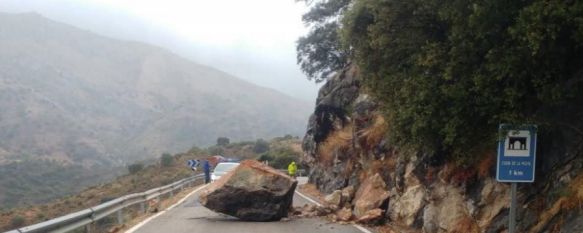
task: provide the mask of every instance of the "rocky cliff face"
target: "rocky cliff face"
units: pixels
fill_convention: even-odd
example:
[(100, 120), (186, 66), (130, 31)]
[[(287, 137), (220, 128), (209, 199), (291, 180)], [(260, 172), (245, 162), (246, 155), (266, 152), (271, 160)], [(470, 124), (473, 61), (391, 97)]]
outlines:
[[(369, 220), (371, 214), (380, 209), (383, 214), (373, 222), (421, 230), (428, 233), (447, 232), (505, 232), (507, 228), (511, 185), (495, 181), (495, 151), (481, 155), (478, 163), (468, 167), (460, 167), (439, 155), (401, 149), (390, 144), (386, 135), (387, 125), (380, 111), (378, 103), (364, 92), (359, 81), (357, 66), (350, 66), (329, 81), (321, 88), (317, 101), (315, 111), (310, 118), (308, 128), (303, 142), (304, 154), (304, 163), (310, 167), (310, 182), (315, 184), (323, 193), (339, 193), (334, 191), (353, 187), (357, 194), (352, 200), (344, 200), (344, 207), (351, 208), (355, 218)], [(570, 123), (570, 127), (540, 133), (536, 165), (536, 182), (531, 184), (518, 184), (518, 232), (583, 232), (583, 135), (577, 130), (582, 124), (579, 120)], [(365, 193), (380, 193), (373, 198)]]

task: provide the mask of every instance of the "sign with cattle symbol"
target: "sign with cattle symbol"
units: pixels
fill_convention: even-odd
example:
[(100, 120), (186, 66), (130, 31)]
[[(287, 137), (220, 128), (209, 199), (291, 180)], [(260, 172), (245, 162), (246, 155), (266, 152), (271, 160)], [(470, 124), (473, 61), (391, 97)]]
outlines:
[(499, 141), (498, 149), (497, 170), (497, 175), (496, 177), (499, 182), (534, 182), (535, 165), (536, 155), (536, 131), (537, 129), (535, 125), (523, 125), (518, 127), (504, 124), (502, 124), (499, 129), (502, 137)]

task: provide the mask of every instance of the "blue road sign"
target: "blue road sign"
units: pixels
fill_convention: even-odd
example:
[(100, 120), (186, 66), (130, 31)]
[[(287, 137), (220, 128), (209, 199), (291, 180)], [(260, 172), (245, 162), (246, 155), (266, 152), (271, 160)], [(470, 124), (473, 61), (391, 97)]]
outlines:
[(187, 162), (189, 167), (194, 168), (192, 167), (197, 167), (199, 165), (199, 161), (197, 160), (188, 160)]
[(537, 127), (534, 125), (523, 125), (518, 127), (505, 124), (501, 124), (499, 129), (501, 134), (504, 138), (500, 139), (498, 146), (497, 169), (496, 179), (500, 182), (534, 182), (535, 174), (536, 148), (536, 137)]

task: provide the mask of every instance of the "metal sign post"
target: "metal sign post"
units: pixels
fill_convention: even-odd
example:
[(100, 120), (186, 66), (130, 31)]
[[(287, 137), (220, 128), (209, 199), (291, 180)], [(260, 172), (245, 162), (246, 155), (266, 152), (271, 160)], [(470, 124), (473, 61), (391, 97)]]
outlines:
[(516, 219), (516, 211), (517, 199), (516, 201), (517, 184), (518, 183), (515, 182), (511, 183), (511, 203), (509, 217), (509, 233), (515, 233)]
[(533, 125), (514, 126), (505, 124), (501, 124), (499, 128), (500, 134), (504, 137), (499, 140), (498, 149), (496, 179), (500, 182), (511, 182), (511, 197), (509, 223), (509, 233), (515, 233), (516, 221), (516, 210), (517, 202), (516, 198), (517, 188), (517, 183), (529, 183), (534, 182), (535, 173), (536, 151), (536, 135), (537, 127)]

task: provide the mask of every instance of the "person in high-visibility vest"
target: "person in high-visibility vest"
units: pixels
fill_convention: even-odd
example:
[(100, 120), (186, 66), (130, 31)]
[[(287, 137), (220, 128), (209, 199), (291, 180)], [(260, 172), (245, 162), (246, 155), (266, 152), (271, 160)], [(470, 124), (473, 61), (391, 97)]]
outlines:
[(295, 177), (296, 176), (297, 166), (295, 163), (295, 162), (292, 161), (288, 166), (288, 174), (293, 177)]

